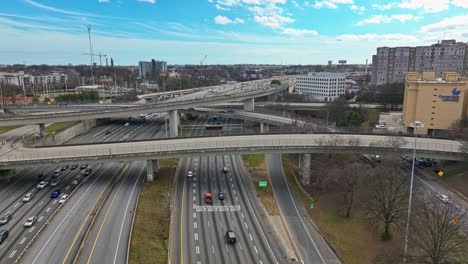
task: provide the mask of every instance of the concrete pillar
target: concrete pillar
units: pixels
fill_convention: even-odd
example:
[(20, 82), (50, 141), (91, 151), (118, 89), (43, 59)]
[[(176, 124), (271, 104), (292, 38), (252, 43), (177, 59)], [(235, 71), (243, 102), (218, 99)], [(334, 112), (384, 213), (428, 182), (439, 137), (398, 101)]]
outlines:
[(39, 124), (38, 123), (39, 129), (39, 135), (41, 138), (45, 136), (45, 124), (43, 123)]
[(302, 172), (302, 183), (305, 184), (310, 184), (310, 180), (311, 174), (310, 176), (311, 164), (311, 154), (301, 154), (300, 156), (301, 164), (302, 162), (300, 169)]
[(254, 112), (254, 99), (252, 98), (253, 99), (248, 99), (243, 101), (244, 105), (244, 111), (247, 111)]
[(265, 123), (260, 123), (260, 133), (270, 132), (269, 131), (269, 124)]
[(169, 121), (170, 137), (177, 137), (178, 135), (179, 119), (178, 112), (177, 110), (173, 110), (169, 112)]
[(157, 160), (147, 160), (147, 166), (146, 164), (147, 174), (147, 181), (153, 181), (155, 177), (155, 173), (159, 171), (159, 161)]

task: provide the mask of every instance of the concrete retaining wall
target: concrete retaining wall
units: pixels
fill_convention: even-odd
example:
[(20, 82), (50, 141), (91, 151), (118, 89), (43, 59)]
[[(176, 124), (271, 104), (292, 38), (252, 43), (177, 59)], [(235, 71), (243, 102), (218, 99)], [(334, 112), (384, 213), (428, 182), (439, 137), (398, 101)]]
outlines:
[(92, 128), (96, 127), (96, 120), (84, 120), (70, 127), (56, 133), (49, 134), (44, 137), (37, 145), (43, 146), (60, 145), (77, 136), (88, 131)]

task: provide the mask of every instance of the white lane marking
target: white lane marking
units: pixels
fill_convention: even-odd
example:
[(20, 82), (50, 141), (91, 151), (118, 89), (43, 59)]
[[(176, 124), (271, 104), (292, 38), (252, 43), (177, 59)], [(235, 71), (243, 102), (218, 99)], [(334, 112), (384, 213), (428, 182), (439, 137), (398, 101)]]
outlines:
[(238, 203), (239, 201), (237, 195), (235, 198)]
[(196, 201), (196, 196), (193, 196), (193, 201)]
[(15, 198), (13, 195), (10, 199), (10, 200), (14, 200)]
[(194, 233), (194, 237), (195, 241), (198, 241), (198, 233)]
[(133, 195), (135, 189), (140, 178), (143, 174), (142, 172), (147, 168), (143, 167), (140, 171), (137, 179), (135, 182), (129, 197), (126, 208), (124, 215), (125, 215), (121, 225), (118, 238), (117, 243), (116, 249), (114, 257), (114, 264), (117, 262), (117, 255), (119, 251), (119, 248), (121, 237), (123, 230), (124, 224), (128, 214), (129, 205), (130, 205), (131, 198)]
[(16, 248), (9, 256), (9, 258), (13, 258), (17, 251)]
[(201, 264), (201, 261), (197, 261), (197, 264)]
[(4, 241), (0, 247), (1, 248), (2, 248), (6, 245), (6, 241), (5, 243)]
[(254, 244), (254, 249), (257, 254), (258, 254), (258, 251), (256, 246)]
[(248, 229), (248, 226), (246, 222), (244, 222), (246, 229)]
[(260, 264), (263, 264), (262, 260), (260, 260)]
[(215, 253), (214, 246), (212, 244), (211, 248), (212, 246), (212, 252), (214, 256)]
[(194, 187), (196, 187), (196, 183), (194, 181), (193, 186)]
[(196, 189), (193, 189), (193, 194), (197, 193), (196, 192)]
[(54, 204), (58, 203), (57, 202), (57, 200), (55, 200), (51, 203)]
[(19, 245), (21, 245), (26, 241), (27, 237), (23, 237), (21, 241), (20, 240)]
[(51, 209), (49, 206), (46, 210), (47, 214)]
[(44, 201), (42, 201), (37, 205), (40, 206), (44, 204)]
[(32, 226), (29, 230), (28, 232), (31, 233), (35, 230), (36, 227), (34, 226)]
[(239, 245), (241, 250), (243, 250), (243, 248), (241, 242), (239, 240)]
[(193, 215), (193, 218), (196, 218), (196, 213), (194, 211)]
[(241, 213), (242, 218), (245, 218), (243, 213)]
[(198, 254), (199, 256), (200, 252), (199, 246), (196, 246), (196, 254)]
[(41, 222), (44, 218), (44, 216), (40, 216), (38, 219), (38, 222)]
[(71, 187), (69, 186), (68, 186), (64, 189), (67, 190)]
[(253, 241), (252, 235), (249, 233), (250, 240)]
[(236, 191), (234, 190), (233, 191), (233, 192), (236, 196)]
[(208, 221), (208, 227), (210, 227), (210, 221)]
[(194, 222), (194, 229), (197, 229), (198, 227), (198, 226), (197, 222)]
[(233, 188), (234, 188), (234, 184), (231, 184)]
[[(15, 207), (15, 208), (19, 206), (21, 204), (17, 202), (13, 207)], [(15, 253), (16, 253), (16, 252), (15, 251)]]

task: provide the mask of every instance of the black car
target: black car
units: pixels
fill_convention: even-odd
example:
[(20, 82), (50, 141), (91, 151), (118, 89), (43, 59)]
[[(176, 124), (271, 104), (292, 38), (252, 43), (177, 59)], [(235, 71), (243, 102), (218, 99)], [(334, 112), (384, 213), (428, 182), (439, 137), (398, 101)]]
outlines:
[(224, 192), (219, 192), (218, 196), (219, 200), (224, 200), (225, 199), (225, 195)]
[(40, 180), (42, 180), (46, 177), (45, 176), (44, 174), (40, 174), (36, 177)]
[(88, 164), (81, 164), (80, 169), (86, 169), (88, 166)]
[(226, 238), (228, 243), (231, 244), (235, 244), (236, 242), (236, 236), (234, 232), (234, 231), (229, 230), (227, 231), (226, 232)]
[(111, 131), (107, 130), (105, 133), (106, 135), (111, 134)]
[(9, 233), (9, 231), (7, 230), (0, 230), (0, 244), (8, 237)]
[(74, 170), (78, 168), (78, 164), (73, 164), (70, 166), (70, 170)]
[(85, 175), (83, 176), (87, 176), (91, 174), (92, 173), (92, 169), (90, 168), (86, 168), (83, 174)]
[(62, 166), (61, 167), (61, 171), (64, 171), (68, 169), (70, 167), (68, 165), (64, 165)]
[(0, 225), (4, 225), (8, 223), (11, 219), (11, 214), (7, 213), (5, 215), (1, 216), (0, 217)]

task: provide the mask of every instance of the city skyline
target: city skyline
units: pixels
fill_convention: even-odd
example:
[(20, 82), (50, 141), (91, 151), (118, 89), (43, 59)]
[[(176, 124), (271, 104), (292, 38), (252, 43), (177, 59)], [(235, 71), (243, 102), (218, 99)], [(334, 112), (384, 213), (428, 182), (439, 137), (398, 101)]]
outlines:
[(89, 57), (83, 54), (89, 52), (86, 26), (91, 24), (94, 50), (113, 57), (117, 65), (136, 65), (138, 61), (153, 58), (164, 60), (171, 64), (197, 64), (207, 54), (206, 64), (325, 64), (329, 60), (347, 59), (349, 63), (364, 64), (367, 58), (370, 62), (378, 46), (415, 46), (432, 44), (443, 39), (455, 39), (466, 42), (468, 38), (468, 29), (463, 26), (468, 17), (465, 13), (468, 7), (468, 2), (461, 0), (406, 0), (384, 1), (338, 0), (299, 1), (281, 0), (206, 0), (196, 1), (132, 0), (89, 0), (76, 2), (41, 0), (16, 0), (10, 2), (0, 13), (0, 33), (2, 37), (2, 46), (0, 50), (0, 64), (22, 63), (27, 64), (89, 64)]

